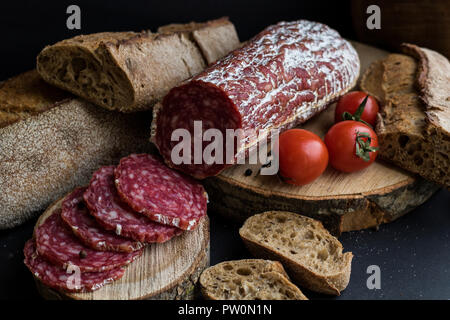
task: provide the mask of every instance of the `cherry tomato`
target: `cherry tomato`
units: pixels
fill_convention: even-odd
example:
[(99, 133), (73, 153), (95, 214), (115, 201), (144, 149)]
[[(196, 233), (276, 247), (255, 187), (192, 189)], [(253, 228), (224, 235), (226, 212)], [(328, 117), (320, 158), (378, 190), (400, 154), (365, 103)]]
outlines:
[(370, 165), (376, 159), (378, 146), (378, 140), (375, 132), (369, 126), (357, 121), (344, 121), (336, 124), (327, 132), (324, 140), (329, 152), (330, 162), (331, 166), (340, 171), (347, 172), (352, 172), (364, 169)]
[(298, 185), (304, 185), (313, 181), (323, 173), (327, 166), (328, 162), (328, 152), (325, 145), (319, 136), (309, 131), (301, 129), (291, 129), (282, 133), (279, 138), (279, 154), (280, 174), (285, 181), (291, 184)]
[(354, 91), (346, 94), (339, 99), (336, 106), (335, 113), (335, 122), (337, 123), (343, 121), (343, 116), (344, 112), (348, 112), (352, 115), (354, 115), (358, 108), (368, 95), (368, 98), (364, 108), (364, 110), (360, 118), (362, 120), (374, 127), (376, 123), (376, 118), (379, 108), (377, 101), (374, 97), (370, 96), (363, 92), (359, 91)]

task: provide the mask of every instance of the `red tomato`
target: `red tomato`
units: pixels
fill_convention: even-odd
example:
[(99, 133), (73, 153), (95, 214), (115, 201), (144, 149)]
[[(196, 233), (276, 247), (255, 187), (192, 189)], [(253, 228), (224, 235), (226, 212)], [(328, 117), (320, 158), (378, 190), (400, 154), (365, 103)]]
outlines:
[[(346, 94), (339, 99), (336, 106), (335, 113), (335, 122), (337, 123), (343, 121), (343, 113), (347, 112), (353, 115), (361, 104), (367, 95), (366, 93), (359, 91), (354, 91)], [(361, 117), (362, 120), (368, 123), (373, 127), (375, 126), (376, 122), (376, 117), (379, 110), (378, 104), (375, 98), (369, 95)]]
[[(329, 152), (330, 162), (331, 166), (340, 171), (347, 172), (354, 172), (368, 167), (375, 159), (377, 155), (378, 142), (376, 134), (369, 126), (357, 121), (345, 121), (335, 124), (327, 133), (324, 140)], [(368, 137), (370, 137), (370, 146), (368, 145)], [(357, 149), (359, 149), (359, 155), (357, 155)]]
[(323, 173), (327, 166), (328, 162), (328, 152), (326, 147), (322, 140), (315, 134), (309, 131), (301, 129), (291, 129), (282, 133), (279, 138), (279, 154), (280, 174), (286, 182), (296, 185), (304, 185), (313, 181)]

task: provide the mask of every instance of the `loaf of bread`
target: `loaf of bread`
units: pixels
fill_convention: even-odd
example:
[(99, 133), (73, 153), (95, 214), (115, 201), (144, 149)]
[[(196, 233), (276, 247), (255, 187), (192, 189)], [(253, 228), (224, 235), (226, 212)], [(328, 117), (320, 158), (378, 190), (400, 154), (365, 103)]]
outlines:
[(153, 148), (147, 139), (150, 114), (126, 114), (105, 110), (82, 100), (73, 98), (61, 99), (68, 96), (37, 78), (35, 71), (31, 71), (4, 82), (0, 94), (0, 110), (4, 112), (11, 110), (25, 110), (20, 120), (0, 129), (0, 229), (13, 227), (36, 215), (51, 202), (59, 198), (76, 186), (87, 184), (92, 174), (99, 166), (116, 163), (121, 157), (133, 152), (152, 152)]
[(72, 95), (64, 91), (49, 85), (44, 81), (35, 70), (31, 70), (5, 81), (0, 83), (0, 128), (4, 127), (19, 120), (24, 119), (30, 116), (46, 111), (57, 102), (67, 98), (72, 97)]
[(308, 300), (303, 294), (298, 287), (291, 283), (287, 275), (282, 266), (279, 262), (259, 259), (246, 259), (240, 260), (222, 262), (203, 271), (200, 277), (200, 283), (202, 295), (207, 299), (214, 300)]
[(240, 44), (234, 26), (225, 18), (203, 23), (192, 23), (185, 25), (171, 25), (160, 28), (160, 33), (142, 32), (110, 32), (76, 36), (70, 39), (64, 40), (43, 49), (37, 58), (37, 70), (44, 80), (56, 86), (71, 92), (95, 104), (108, 109), (129, 112), (152, 109), (154, 103), (167, 93), (173, 86), (203, 70), (207, 64), (220, 58)]
[(450, 63), (446, 58), (434, 51), (412, 45), (403, 45), (404, 54), (392, 54), (383, 60), (375, 62), (369, 69), (362, 78), (360, 86), (364, 91), (379, 97), (382, 106), (378, 118), (376, 130), (379, 140), (380, 149), (379, 154), (381, 158), (392, 162), (405, 169), (444, 186), (450, 188), (450, 127)]
[(320, 293), (339, 295), (341, 291), (345, 289), (349, 283), (351, 271), (351, 263), (353, 256), (351, 252), (343, 253), (343, 248), (340, 242), (325, 229), (321, 222), (292, 212), (271, 211), (251, 216), (244, 224), (239, 231), (240, 235), (248, 249), (255, 257), (280, 261), (287, 270), (294, 282), (301, 286)]

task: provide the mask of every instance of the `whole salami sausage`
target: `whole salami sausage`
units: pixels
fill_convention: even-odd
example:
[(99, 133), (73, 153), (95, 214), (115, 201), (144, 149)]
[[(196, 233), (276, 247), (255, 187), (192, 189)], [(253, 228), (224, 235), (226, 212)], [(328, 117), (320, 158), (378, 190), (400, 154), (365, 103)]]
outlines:
[[(225, 141), (221, 157), (215, 161), (196, 161), (193, 139), (191, 139), (189, 161), (173, 161), (172, 151), (179, 141), (172, 141), (172, 135), (176, 129), (185, 129), (194, 137), (194, 121), (201, 121), (202, 132), (211, 129), (218, 129), (225, 138), (227, 129), (241, 129), (245, 132), (252, 130), (257, 131), (257, 135), (245, 135), (242, 145), (234, 149), (234, 158), (247, 155), (249, 150), (270, 137), (269, 132), (273, 129), (283, 130), (304, 122), (321, 111), (334, 100), (354, 86), (359, 74), (359, 59), (355, 49), (334, 30), (320, 23), (302, 20), (291, 22), (282, 22), (267, 28), (253, 38), (244, 46), (234, 51), (192, 78), (186, 83), (172, 89), (154, 110), (151, 139), (156, 145), (168, 165), (200, 179), (217, 174), (231, 164), (226, 159)], [(202, 155), (209, 142), (203, 141), (201, 147)]]
[(75, 190), (63, 199), (61, 217), (64, 221), (72, 230), (75, 235), (87, 246), (95, 250), (102, 251), (132, 252), (140, 249), (143, 247), (143, 243), (131, 240), (118, 235), (111, 231), (106, 230), (96, 221), (94, 217), (90, 215), (89, 211), (84, 202), (83, 197), (86, 187), (82, 187)]
[(190, 177), (182, 174), (165, 166), (162, 161), (152, 155), (144, 154), (133, 154), (129, 156), (121, 159), (119, 164), (115, 170), (115, 182), (117, 190), (122, 199), (136, 211), (159, 223), (176, 227), (185, 230), (193, 230), (197, 225), (201, 218), (206, 215), (207, 205), (207, 195), (202, 185)]
[(107, 252), (94, 250), (83, 245), (66, 225), (61, 218), (61, 209), (58, 209), (43, 222), (40, 226), (36, 228), (35, 234), (37, 251), (41, 256), (50, 262), (65, 269), (71, 265), (79, 268), (80, 272), (99, 272), (114, 269), (129, 264), (141, 255), (143, 251), (143, 249), (129, 253)]
[(89, 186), (84, 194), (85, 201), (90, 210), (90, 212), (105, 229), (114, 231), (117, 234), (134, 239), (137, 241), (148, 243), (158, 242), (159, 243), (167, 241), (183, 232), (178, 228), (157, 223), (134, 211), (120, 198), (115, 187), (114, 176), (114, 166), (107, 166), (101, 168), (94, 173)]
[(69, 292), (83, 292), (94, 291), (115, 280), (119, 279), (124, 275), (125, 269), (121, 267), (102, 272), (96, 272), (80, 273), (78, 280), (75, 277), (74, 271), (65, 270), (48, 262), (39, 255), (36, 251), (34, 240), (28, 240), (25, 245), (24, 250), (24, 263), (36, 278), (40, 280), (43, 284), (53, 289), (62, 290)]

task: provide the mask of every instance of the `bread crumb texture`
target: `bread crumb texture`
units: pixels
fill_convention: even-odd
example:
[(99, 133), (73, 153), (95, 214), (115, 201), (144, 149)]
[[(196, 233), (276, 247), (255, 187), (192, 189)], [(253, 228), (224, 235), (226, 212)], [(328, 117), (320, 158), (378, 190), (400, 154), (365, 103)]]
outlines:
[(299, 288), (290, 282), (282, 266), (279, 262), (259, 259), (246, 259), (244, 260), (227, 261), (218, 264), (205, 270), (200, 277), (201, 290), (204, 297), (208, 299), (217, 300), (307, 300)]
[(256, 257), (277, 260), (282, 263), (296, 283), (311, 290), (328, 294), (339, 295), (341, 291), (347, 287), (350, 277), (352, 256), (350, 252), (344, 253), (341, 243), (324, 228), (321, 222), (292, 212), (271, 211), (249, 217), (240, 230), (240, 235), (249, 249)]

